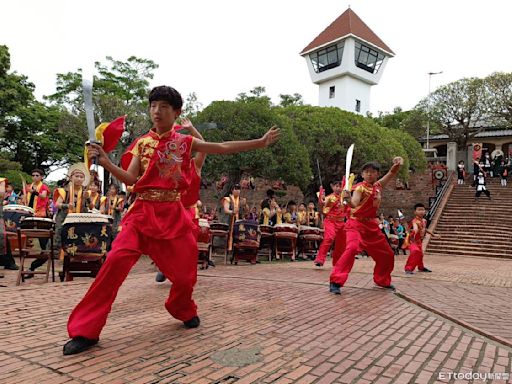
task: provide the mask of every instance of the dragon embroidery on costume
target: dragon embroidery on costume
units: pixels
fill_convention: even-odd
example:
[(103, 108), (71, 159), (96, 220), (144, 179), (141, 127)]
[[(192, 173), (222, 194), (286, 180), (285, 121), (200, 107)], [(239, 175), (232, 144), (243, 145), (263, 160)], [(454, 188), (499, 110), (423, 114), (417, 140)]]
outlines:
[(167, 143), (164, 151), (157, 150), (158, 160), (156, 164), (159, 170), (159, 173), (162, 178), (170, 178), (176, 181), (180, 180), (181, 176), (181, 169), (183, 161), (183, 155), (187, 150), (187, 143), (181, 140), (179, 141), (170, 141)]

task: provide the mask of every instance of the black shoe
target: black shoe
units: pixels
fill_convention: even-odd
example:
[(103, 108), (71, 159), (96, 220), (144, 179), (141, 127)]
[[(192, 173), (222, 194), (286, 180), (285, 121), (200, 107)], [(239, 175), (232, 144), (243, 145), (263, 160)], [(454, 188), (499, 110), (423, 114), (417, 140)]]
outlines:
[(422, 269), (418, 269), (420, 273), (421, 272), (431, 272), (433, 271), (425, 267)]
[(161, 271), (157, 272), (155, 279), (156, 282), (164, 282), (166, 279), (165, 275), (161, 272), (159, 272)]
[(321, 267), (323, 266), (323, 264), (319, 262), (315, 262), (314, 264), (316, 265), (314, 266)]
[(197, 328), (200, 324), (200, 320), (198, 316), (195, 316), (189, 320), (183, 322), (184, 326), (187, 328)]
[(6, 270), (17, 270), (20, 268), (15, 264), (11, 264), (6, 266), (3, 268)]
[(337, 283), (331, 282), (330, 284), (329, 291), (332, 293), (336, 294), (341, 295), (341, 285)]
[(98, 343), (98, 339), (90, 339), (83, 337), (79, 336), (71, 339), (64, 345), (63, 350), (63, 355), (71, 355), (80, 353), (85, 351)]
[(215, 267), (215, 265), (213, 261), (212, 260), (208, 260), (208, 266)]
[[(26, 279), (30, 279), (34, 277), (34, 274), (26, 274), (28, 275), (23, 275), (23, 279), (28, 280)], [(33, 272), (32, 270), (28, 270), (29, 272)]]

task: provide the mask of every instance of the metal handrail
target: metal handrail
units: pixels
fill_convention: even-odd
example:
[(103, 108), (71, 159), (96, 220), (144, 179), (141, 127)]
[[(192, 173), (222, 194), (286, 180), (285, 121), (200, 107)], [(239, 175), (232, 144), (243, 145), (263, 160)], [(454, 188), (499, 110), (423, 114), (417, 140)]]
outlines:
[(454, 172), (451, 170), (448, 174), (446, 181), (441, 190), (437, 193), (436, 198), (434, 202), (430, 208), (429, 206), (429, 210), (425, 218), (427, 218), (426, 219), (429, 226), (430, 222), (435, 215), (436, 212), (448, 188), (451, 183), (454, 176)]

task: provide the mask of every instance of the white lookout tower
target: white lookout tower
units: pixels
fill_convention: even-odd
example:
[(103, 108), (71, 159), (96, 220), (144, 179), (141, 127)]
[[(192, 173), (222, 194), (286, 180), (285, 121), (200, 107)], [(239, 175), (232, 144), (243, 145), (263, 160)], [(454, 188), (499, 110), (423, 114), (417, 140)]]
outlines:
[(384, 69), (389, 58), (394, 56), (393, 52), (353, 11), (349, 8), (302, 50), (301, 55), (306, 58), (307, 63), (312, 81), (319, 86), (319, 106), (334, 106), (349, 111), (365, 115), (370, 109), (370, 96), (371, 86), (378, 84)]

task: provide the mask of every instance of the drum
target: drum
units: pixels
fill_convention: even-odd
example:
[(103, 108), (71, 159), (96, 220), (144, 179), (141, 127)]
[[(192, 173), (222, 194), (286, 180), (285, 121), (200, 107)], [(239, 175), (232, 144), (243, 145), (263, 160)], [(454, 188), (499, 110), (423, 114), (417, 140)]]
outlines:
[(261, 234), (262, 237), (268, 237), (273, 235), (274, 233), (274, 229), (272, 226), (266, 225), (259, 225), (259, 227)]
[(274, 227), (274, 234), (276, 237), (285, 238), (297, 238), (299, 229), (298, 228), (295, 224), (276, 224)]
[(276, 224), (274, 227), (275, 251), (277, 260), (278, 259), (285, 254), (290, 254), (292, 260), (295, 260), (297, 239), (298, 237), (298, 227), (294, 224)]
[(244, 220), (239, 220), (234, 223), (233, 230), (233, 243), (239, 247), (252, 248), (258, 248), (260, 241), (260, 234), (259, 227), (258, 223), (254, 221)]
[(47, 230), (54, 229), (55, 225), (55, 223), (52, 219), (39, 217), (25, 217), (21, 219), (20, 224), (20, 228), (23, 229), (43, 229)]
[(73, 256), (76, 253), (89, 253), (106, 254), (112, 240), (112, 230), (107, 216), (99, 214), (87, 213), (69, 213), (63, 223), (61, 234), (62, 246), (65, 251)]
[(211, 222), (213, 223), (210, 223), (210, 230), (213, 231), (223, 231), (228, 232), (229, 230), (229, 225), (224, 223), (215, 222)]
[(21, 219), (25, 217), (34, 217), (34, 211), (32, 208), (22, 205), (16, 205), (10, 204), (12, 205), (7, 205), (3, 207), (3, 214), (5, 225), (7, 231), (16, 232), (18, 227), (20, 226)]
[(299, 229), (299, 235), (300, 237), (309, 236), (320, 236), (320, 229), (316, 227), (301, 225)]
[(207, 220), (205, 219), (199, 219), (199, 230), (197, 242), (200, 243), (209, 244), (210, 242), (211, 235), (210, 230), (210, 226)]
[(234, 223), (233, 228), (233, 257), (232, 261), (237, 265), (239, 260), (245, 260), (255, 265), (257, 261), (257, 255), (260, 243), (260, 235), (259, 226), (256, 221), (248, 220), (239, 220)]

